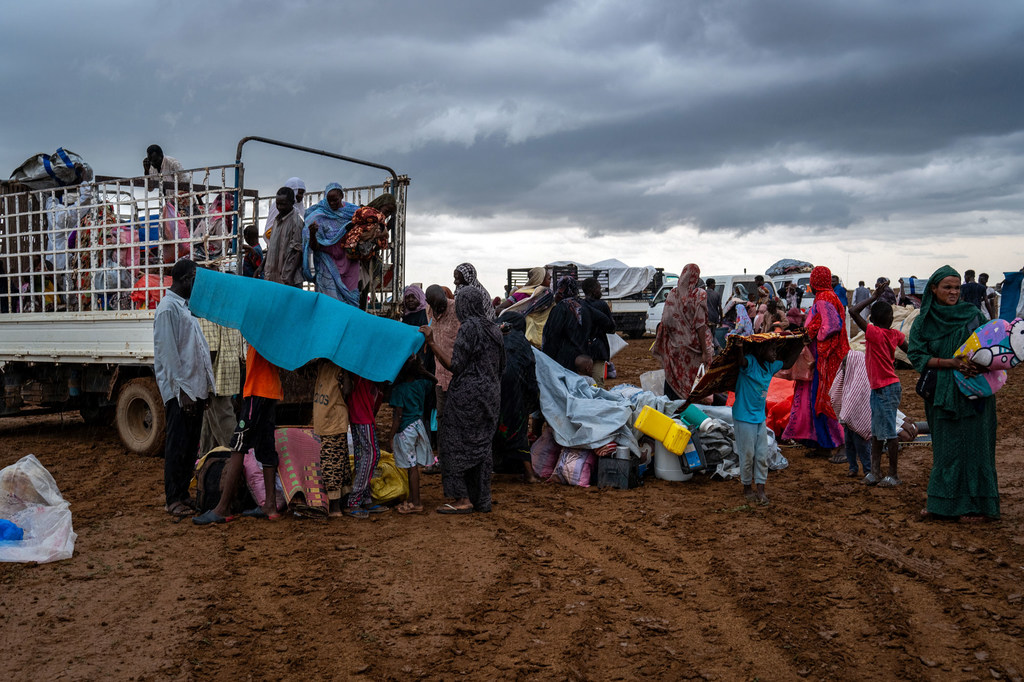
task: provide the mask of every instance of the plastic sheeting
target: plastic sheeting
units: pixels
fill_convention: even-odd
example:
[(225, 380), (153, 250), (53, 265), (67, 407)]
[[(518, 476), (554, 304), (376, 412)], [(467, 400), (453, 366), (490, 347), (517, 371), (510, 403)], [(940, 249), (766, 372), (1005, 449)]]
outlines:
[(69, 503), (63, 498), (53, 478), (34, 455), (28, 455), (0, 471), (0, 519), (10, 520), (25, 532), (21, 541), (0, 541), (0, 562), (33, 562), (44, 563), (72, 558), (77, 535), (73, 530)]
[(647, 266), (631, 267), (616, 259), (608, 259), (589, 265), (571, 261), (560, 261), (549, 263), (546, 267), (573, 265), (580, 271), (604, 270), (608, 272), (608, 292), (603, 298), (610, 299), (615, 299), (627, 297), (642, 292), (654, 278), (657, 269), (653, 266)]
[(612, 441), (627, 446), (634, 455), (642, 455), (638, 440), (641, 434), (631, 427), (643, 407), (649, 406), (668, 415), (677, 412), (683, 407), (684, 401), (670, 401), (664, 396), (658, 396), (635, 387), (622, 385), (610, 391), (591, 386), (591, 380), (570, 372), (534, 348), (537, 380), (540, 391), (540, 407), (546, 421), (553, 431), (557, 444), (570, 448), (595, 449)]
[(797, 273), (808, 273), (812, 271), (814, 266), (810, 262), (793, 259), (783, 259), (776, 262), (765, 271), (766, 277), (774, 277)]

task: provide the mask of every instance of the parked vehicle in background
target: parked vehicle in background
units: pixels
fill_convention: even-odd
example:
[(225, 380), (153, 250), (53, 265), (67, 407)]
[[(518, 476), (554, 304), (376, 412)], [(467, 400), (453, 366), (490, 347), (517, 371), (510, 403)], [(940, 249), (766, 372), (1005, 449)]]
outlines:
[[(140, 454), (159, 454), (163, 450), (165, 416), (153, 369), (153, 321), (156, 305), (169, 285), (172, 262), (191, 253), (199, 241), (197, 230), (219, 221), (218, 230), (205, 244), (208, 253), (224, 254), (201, 264), (224, 271), (241, 272), (237, 237), (245, 220), (260, 220), (260, 207), (267, 199), (242, 185), (241, 145), (250, 139), (376, 167), (383, 166), (262, 138), (245, 138), (239, 145), (236, 163), (182, 171), (188, 178), (176, 178), (173, 187), (148, 190), (146, 177), (120, 178), (97, 176), (93, 181), (67, 189), (63, 201), (70, 205), (77, 196), (92, 195), (87, 206), (65, 229), (55, 226), (51, 207), (65, 192), (59, 188), (31, 190), (17, 183), (0, 182), (0, 371), (3, 381), (0, 415), (78, 410), (86, 421), (113, 422), (126, 448)], [(346, 188), (346, 201), (368, 201), (381, 192), (393, 192), (397, 203), (389, 249), (381, 255), (367, 305), (370, 312), (391, 314), (404, 286), (405, 203), (408, 177), (392, 174), (383, 184)], [(295, 381), (296, 373), (284, 372), (285, 403), (311, 405), (309, 382)]]
[(668, 294), (677, 284), (678, 280), (678, 276), (673, 274), (665, 274), (662, 286), (655, 294), (650, 303), (650, 308), (647, 314), (646, 327), (646, 332), (650, 334), (656, 334), (657, 328), (661, 321), (665, 303)]
[[(561, 276), (572, 275), (579, 281), (592, 277), (596, 278), (601, 287), (602, 299), (609, 305), (617, 331), (625, 334), (632, 338), (641, 338), (644, 334), (651, 303), (657, 291), (662, 288), (664, 276), (663, 269), (650, 266), (631, 267), (615, 259), (610, 259), (589, 265), (569, 261), (558, 261), (545, 266), (552, 275), (552, 288)], [(507, 283), (510, 291), (524, 285), (528, 278), (529, 268), (514, 268), (507, 271), (508, 276)]]
[[(814, 294), (810, 286), (810, 273), (797, 273), (773, 277), (771, 281), (776, 291), (783, 292), (787, 283), (791, 282), (795, 282), (802, 292), (803, 296), (801, 300), (801, 310), (805, 311), (810, 307), (814, 300)], [(843, 284), (841, 277), (840, 284)], [(852, 297), (847, 299), (852, 301)]]

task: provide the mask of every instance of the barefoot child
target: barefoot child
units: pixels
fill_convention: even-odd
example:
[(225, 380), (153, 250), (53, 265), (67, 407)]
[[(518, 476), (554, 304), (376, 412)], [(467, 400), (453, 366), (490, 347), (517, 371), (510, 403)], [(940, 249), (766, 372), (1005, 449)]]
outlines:
[[(893, 487), (900, 484), (897, 471), (899, 444), (897, 437), (897, 410), (901, 399), (902, 389), (894, 368), (895, 350), (897, 346), (906, 352), (908, 347), (905, 335), (900, 331), (891, 329), (893, 314), (892, 305), (878, 299), (888, 287), (881, 283), (869, 298), (850, 309), (851, 318), (865, 333), (865, 350), (867, 374), (871, 388), (870, 404), (872, 419), (872, 474), (864, 481), (870, 485), (875, 482), (881, 487)], [(879, 481), (883, 444), (888, 452), (889, 466), (888, 475)], [(867, 305), (871, 305), (870, 324), (864, 321), (861, 312)]]
[(342, 499), (352, 491), (352, 477), (349, 459), (348, 442), (349, 416), (344, 394), (350, 391), (348, 373), (330, 361), (325, 359), (320, 361), (314, 390), (313, 409), (313, 431), (321, 440), (320, 456), (323, 481), (329, 503), (329, 516), (336, 517), (342, 516)]
[(427, 431), (422, 419), (427, 393), (434, 390), (436, 379), (425, 370), (417, 357), (413, 355), (405, 364), (393, 385), (389, 402), (393, 411), (392, 424), (389, 438), (397, 467), (407, 470), (410, 492), (408, 500), (399, 505), (396, 509), (400, 514), (423, 513), (419, 483), (421, 468), (430, 465), (434, 459)]
[[(801, 350), (800, 343), (789, 344), (785, 361), (777, 359), (778, 344), (768, 342), (752, 343), (746, 342), (740, 346), (739, 375), (737, 379), (734, 404), (732, 409), (735, 437), (735, 449), (739, 457), (740, 475), (744, 497), (761, 505), (770, 504), (765, 489), (768, 468), (767, 464), (768, 446), (766, 423), (766, 398), (772, 376), (781, 369), (793, 366)], [(751, 487), (756, 484), (756, 491)]]

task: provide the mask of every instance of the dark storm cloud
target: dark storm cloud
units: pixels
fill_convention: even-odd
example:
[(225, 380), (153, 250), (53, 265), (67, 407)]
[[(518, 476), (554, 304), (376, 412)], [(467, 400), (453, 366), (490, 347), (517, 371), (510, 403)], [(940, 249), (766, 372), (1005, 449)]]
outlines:
[[(1021, 112), (1024, 108), (1024, 8), (1004, 2), (857, 3), (802, 0), (751, 0), (747, 2), (402, 2), (374, 2), (89, 3), (76, 6), (19, 5), (4, 19), (1, 73), (17, 97), (0, 104), (0, 154), (12, 168), (29, 154), (65, 144), (112, 174), (137, 174), (143, 148), (155, 140), (188, 165), (230, 163), (238, 137), (256, 133), (384, 162), (413, 177), (411, 211), (489, 219), (490, 229), (502, 230), (500, 216), (531, 217), (540, 224), (570, 221), (595, 234), (618, 230), (649, 230), (679, 224), (744, 232), (778, 224), (810, 230), (863, 228), (895, 214), (918, 217), (924, 231), (930, 214), (987, 211), (1024, 212)], [(313, 184), (335, 177), (346, 184), (365, 181), (363, 173), (255, 148), (246, 158), (248, 180), (268, 187), (297, 172)]]

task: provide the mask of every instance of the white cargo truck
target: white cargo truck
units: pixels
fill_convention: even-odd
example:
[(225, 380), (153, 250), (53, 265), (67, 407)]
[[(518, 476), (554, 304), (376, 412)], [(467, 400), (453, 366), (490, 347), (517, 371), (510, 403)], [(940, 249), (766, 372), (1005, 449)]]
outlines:
[[(186, 170), (171, 182), (149, 183), (146, 177), (118, 178), (101, 176), (74, 187), (31, 190), (13, 181), (0, 184), (0, 373), (3, 383), (0, 416), (76, 410), (88, 421), (113, 422), (125, 447), (139, 454), (161, 454), (164, 440), (164, 410), (153, 372), (153, 318), (156, 305), (169, 283), (170, 266), (180, 257), (194, 257), (203, 266), (241, 273), (242, 261), (237, 238), (243, 224), (257, 223), (262, 233), (264, 210), (277, 187), (262, 194), (243, 186), (242, 146), (247, 142), (260, 142), (386, 170), (391, 175), (380, 184), (346, 188), (346, 200), (363, 204), (382, 192), (393, 192), (397, 202), (389, 249), (381, 254), (367, 298), (368, 311), (389, 315), (404, 286), (405, 213), (408, 179), (382, 165), (264, 138), (245, 138), (238, 144), (235, 164)], [(307, 400), (303, 388), (290, 390), (293, 384), (285, 372), (285, 403)], [(307, 206), (321, 197), (307, 193)]]

